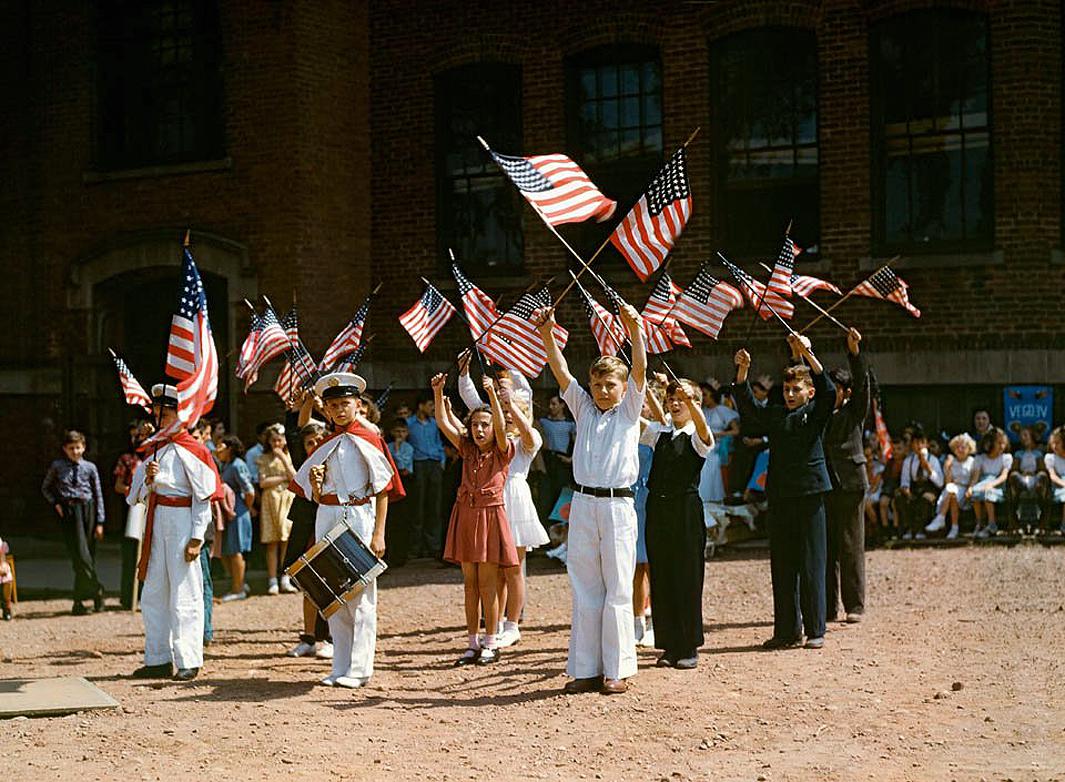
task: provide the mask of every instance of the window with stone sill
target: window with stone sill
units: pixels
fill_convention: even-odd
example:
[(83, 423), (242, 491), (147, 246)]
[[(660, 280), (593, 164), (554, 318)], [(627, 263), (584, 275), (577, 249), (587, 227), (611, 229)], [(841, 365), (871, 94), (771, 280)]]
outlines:
[(435, 81), (438, 258), (441, 270), (449, 268), (448, 248), (452, 248), (463, 270), (474, 277), (480, 274), (513, 275), (523, 273), (522, 198), (476, 140), (481, 135), (497, 150), (505, 154), (526, 154), (522, 147), (522, 88), (520, 67), (508, 64), (483, 62), (464, 65), (439, 74)]
[(217, 3), (210, 0), (101, 0), (96, 4), (97, 54), (97, 100), (96, 105), (97, 167), (106, 171), (219, 159), (225, 155), (221, 68), (222, 56)]
[(993, 238), (993, 185), (987, 16), (959, 10), (931, 9), (896, 16), (874, 25), (871, 36), (871, 79), (873, 158), (873, 244), (877, 253), (937, 253), (991, 249)]

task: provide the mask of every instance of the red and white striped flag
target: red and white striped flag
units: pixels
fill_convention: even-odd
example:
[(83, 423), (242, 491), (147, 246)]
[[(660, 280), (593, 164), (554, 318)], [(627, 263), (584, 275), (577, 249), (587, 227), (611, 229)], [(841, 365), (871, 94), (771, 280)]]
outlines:
[(250, 316), (248, 333), (240, 349), (235, 373), (238, 378), (244, 379), (250, 368), (251, 361), (254, 359), (262, 332), (262, 318), (254, 310)]
[(123, 360), (112, 351), (110, 351), (117, 370), (125, 401), (128, 405), (139, 406), (151, 413), (152, 407), (152, 402), (151, 398)]
[(885, 464), (892, 459), (894, 454), (892, 441), (884, 420), (877, 400), (873, 398), (872, 402), (877, 440), (881, 452), (882, 460)]
[(610, 356), (616, 356), (620, 348), (625, 344), (626, 338), (624, 330), (616, 317), (591, 296), (582, 286), (578, 285), (578, 289), (581, 296), (591, 329), (601, 355)]
[(909, 302), (908, 295), (908, 285), (900, 278), (889, 267), (885, 266), (861, 283), (854, 290), (854, 294), (893, 302), (901, 306), (913, 316), (919, 318), (921, 314), (920, 310)]
[[(263, 366), (271, 360), (281, 355), (290, 348), (289, 338), (272, 308), (268, 308), (262, 316), (257, 316), (259, 321), (259, 331), (254, 343), (254, 350), (251, 355), (238, 374), (244, 381), (245, 392), (256, 381)], [(249, 334), (246, 345), (253, 335)]]
[(555, 226), (594, 218), (599, 222), (609, 219), (616, 209), (616, 202), (604, 196), (580, 167), (565, 155), (555, 154), (521, 157), (502, 155), (489, 149), (492, 158), (550, 226)]
[[(545, 287), (538, 294), (523, 293), (516, 302), (485, 335), (484, 344), (488, 349), (487, 354), (504, 368), (517, 371), (528, 378), (538, 377), (547, 361), (546, 348), (538, 331), (529, 321), (534, 310), (552, 306), (550, 295)], [(568, 331), (556, 323), (553, 333), (559, 348), (563, 350), (568, 340)]]
[(452, 272), (456, 281), (465, 316), (469, 326), (472, 339), (479, 340), (486, 330), (499, 316), (495, 305), (489, 296), (482, 291), (463, 275), (456, 264), (452, 264)]
[(678, 321), (675, 312), (677, 297), (682, 291), (673, 282), (668, 272), (664, 272), (660, 277), (647, 301), (641, 314), (647, 351), (652, 354), (667, 352), (678, 346), (691, 347), (691, 343)]
[(818, 290), (822, 290), (841, 295), (840, 289), (828, 281), (808, 275), (793, 274), (791, 280), (791, 288), (797, 295), (805, 297)]
[(727, 283), (718, 280), (711, 275), (705, 263), (696, 276), (678, 298), (674, 313), (677, 319), (716, 340), (729, 312), (743, 307), (743, 298), (739, 291)]
[(419, 351), (423, 353), (438, 333), (456, 312), (454, 307), (432, 284), (427, 286), (421, 297), (405, 312), (399, 316), (399, 322), (414, 341)]
[(773, 291), (767, 289), (765, 285), (755, 279), (745, 271), (734, 264), (722, 258), (722, 262), (731, 274), (737, 285), (749, 301), (752, 308), (757, 308), (758, 313), (765, 321), (773, 316), (774, 310), (781, 318), (790, 319), (794, 314), (794, 305)]
[(313, 358), (298, 341), (287, 354), (273, 388), (286, 406), (290, 407), (298, 391), (310, 385), (316, 378), (316, 369)]
[(786, 234), (782, 247), (774, 265), (768, 285), (768, 290), (785, 299), (790, 298), (792, 291), (791, 281), (794, 274), (795, 258), (801, 253), (801, 249)]
[(611, 235), (610, 241), (642, 281), (646, 281), (665, 259), (683, 230), (692, 211), (692, 200), (686, 172), (685, 150), (681, 147), (673, 156), (669, 162), (653, 179), (647, 191)]
[(367, 296), (352, 318), (336, 336), (325, 352), (319, 366), (321, 372), (329, 371), (342, 357), (358, 349), (368, 313), (371, 296)]

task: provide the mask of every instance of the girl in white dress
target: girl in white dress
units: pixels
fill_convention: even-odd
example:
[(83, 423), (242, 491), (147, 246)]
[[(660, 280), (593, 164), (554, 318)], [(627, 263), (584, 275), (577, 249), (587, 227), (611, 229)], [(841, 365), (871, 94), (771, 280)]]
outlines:
[(958, 538), (960, 511), (969, 508), (971, 498), (967, 494), (967, 488), (973, 481), (973, 471), (976, 465), (976, 459), (973, 455), (976, 449), (975, 441), (967, 434), (963, 433), (952, 438), (949, 443), (951, 453), (944, 465), (944, 478), (945, 484), (937, 503), (937, 514), (925, 528), (928, 533), (943, 530), (949, 512), (951, 526), (946, 538), (952, 540)]

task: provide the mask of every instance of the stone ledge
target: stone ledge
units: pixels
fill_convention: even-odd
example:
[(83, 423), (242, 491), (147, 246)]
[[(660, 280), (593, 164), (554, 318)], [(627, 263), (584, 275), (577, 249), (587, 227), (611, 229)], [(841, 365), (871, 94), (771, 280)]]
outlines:
[(95, 184), (116, 181), (205, 173), (231, 170), (233, 166), (232, 158), (228, 156), (220, 159), (177, 164), (150, 166), (137, 168), (108, 171), (87, 171), (83, 173), (83, 184)]

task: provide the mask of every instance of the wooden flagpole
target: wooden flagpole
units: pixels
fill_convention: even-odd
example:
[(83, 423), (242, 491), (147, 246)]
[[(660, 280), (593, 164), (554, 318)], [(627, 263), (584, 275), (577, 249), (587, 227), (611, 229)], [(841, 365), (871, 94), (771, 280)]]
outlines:
[[(763, 296), (763, 300), (756, 310), (756, 315), (763, 306), (769, 310), (786, 329), (791, 334), (797, 333), (777, 311), (767, 302), (765, 302)], [(718, 250), (717, 255), (723, 260), (727, 260), (723, 254)], [(749, 291), (749, 286), (737, 280), (735, 281), (742, 287), (747, 287)]]
[[(800, 298), (844, 331), (849, 333), (850, 328), (842, 323), (810, 298), (793, 290), (796, 296)], [(763, 263), (760, 263), (760, 266), (771, 273), (771, 269)]]
[(890, 267), (891, 264), (898, 260), (902, 256), (896, 255), (867, 277), (851, 289), (844, 295), (825, 310), (825, 312), (817, 317), (800, 330), (798, 333), (803, 334), (824, 317), (825, 317), (854, 294), (858, 287), (884, 269)]

